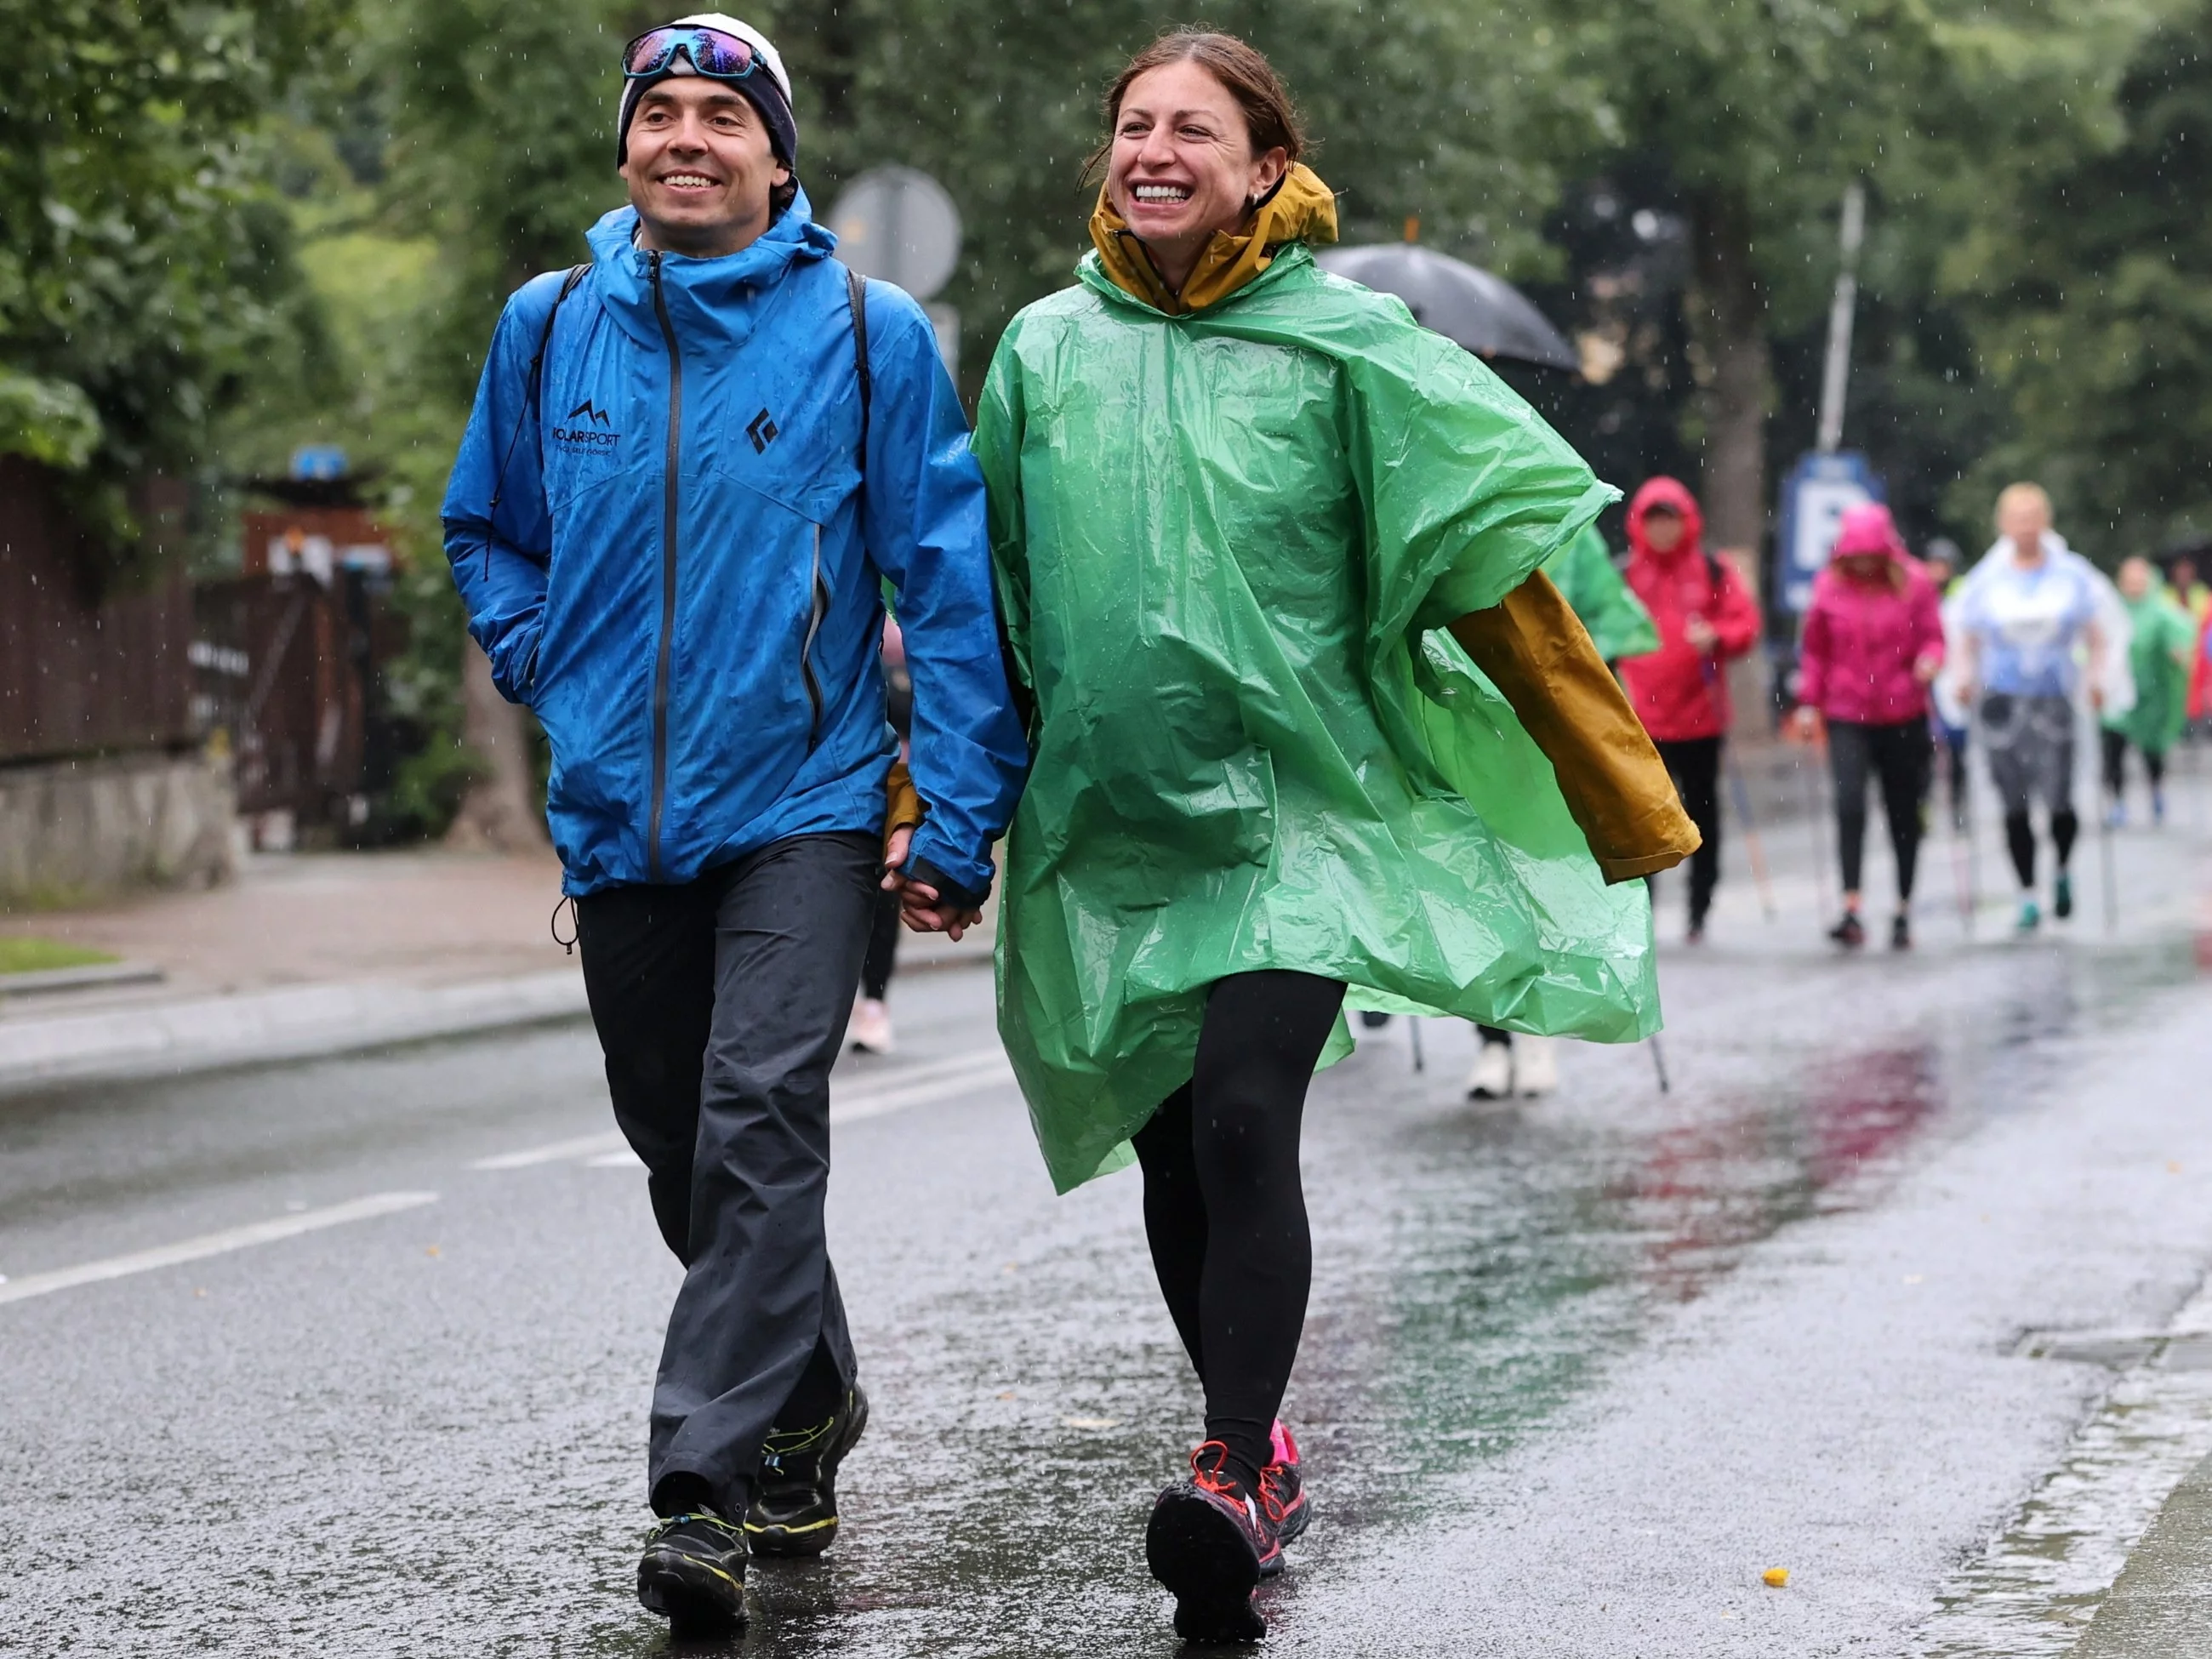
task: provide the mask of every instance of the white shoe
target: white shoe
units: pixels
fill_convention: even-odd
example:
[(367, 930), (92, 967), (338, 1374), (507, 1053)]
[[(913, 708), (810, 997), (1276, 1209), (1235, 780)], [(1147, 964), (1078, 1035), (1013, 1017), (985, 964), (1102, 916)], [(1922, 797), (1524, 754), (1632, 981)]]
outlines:
[(1508, 1044), (1483, 1042), (1467, 1084), (1467, 1096), (1472, 1099), (1503, 1099), (1512, 1093), (1513, 1053)]
[(864, 998), (856, 1002), (850, 1023), (848, 1035), (851, 1046), (859, 1050), (880, 1055), (889, 1055), (895, 1052), (896, 1045), (892, 1025), (885, 1002), (878, 999)]
[(1555, 1038), (1517, 1033), (1514, 1044), (1514, 1089), (1518, 1095), (1532, 1097), (1549, 1094), (1558, 1088), (1558, 1072)]

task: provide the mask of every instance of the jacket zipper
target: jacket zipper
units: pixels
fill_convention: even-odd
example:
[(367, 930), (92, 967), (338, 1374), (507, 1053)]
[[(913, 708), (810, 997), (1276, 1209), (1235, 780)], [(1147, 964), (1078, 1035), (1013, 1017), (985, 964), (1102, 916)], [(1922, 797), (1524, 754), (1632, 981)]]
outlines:
[(829, 595), (821, 574), (821, 528), (814, 527), (812, 561), (810, 589), (811, 611), (800, 658), (801, 673), (811, 711), (807, 748), (810, 755), (817, 744), (823, 713), (823, 699), (819, 683), (811, 659), (811, 652), (826, 614)]
[(659, 251), (648, 252), (648, 266), (655, 313), (669, 356), (670, 386), (665, 465), (661, 623), (653, 696), (653, 777), (647, 848), (648, 880), (661, 879), (661, 830), (665, 797), (668, 704), (677, 591), (682, 403), (682, 369), (678, 342), (665, 301)]

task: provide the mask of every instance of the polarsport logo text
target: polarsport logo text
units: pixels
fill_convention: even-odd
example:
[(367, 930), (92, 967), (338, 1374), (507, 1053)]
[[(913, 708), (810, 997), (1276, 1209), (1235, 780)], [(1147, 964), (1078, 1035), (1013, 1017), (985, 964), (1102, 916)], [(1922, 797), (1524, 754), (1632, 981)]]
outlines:
[(608, 414), (595, 408), (590, 400), (586, 399), (570, 410), (563, 419), (563, 423), (555, 428), (552, 435), (556, 442), (574, 447), (611, 449), (618, 444), (621, 434), (606, 429), (611, 424)]

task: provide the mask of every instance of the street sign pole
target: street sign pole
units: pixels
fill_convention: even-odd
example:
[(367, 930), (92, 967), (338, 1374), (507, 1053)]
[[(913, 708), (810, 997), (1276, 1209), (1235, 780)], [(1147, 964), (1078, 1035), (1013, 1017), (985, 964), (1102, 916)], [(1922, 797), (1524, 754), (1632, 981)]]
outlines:
[(1843, 204), (1840, 237), (1840, 266), (1832, 302), (1815, 447), (1820, 454), (1833, 454), (1840, 449), (1849, 377), (1860, 254), (1863, 241), (1866, 200), (1863, 183), (1855, 179), (1847, 187)]

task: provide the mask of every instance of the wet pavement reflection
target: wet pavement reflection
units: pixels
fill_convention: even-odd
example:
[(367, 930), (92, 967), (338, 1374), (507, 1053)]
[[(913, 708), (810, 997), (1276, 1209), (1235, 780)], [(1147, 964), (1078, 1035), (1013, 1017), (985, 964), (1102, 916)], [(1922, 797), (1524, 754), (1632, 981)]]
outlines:
[[(320, 1307), (327, 1342), (301, 1344), (298, 1322), (338, 1269), (312, 1263), (210, 1345), (118, 1295), (22, 1333), (71, 1331), (94, 1367), (152, 1341), (201, 1398), (159, 1401), (160, 1474), (131, 1474), (132, 1496), (150, 1504), (143, 1575), (92, 1583), (51, 1557), (70, 1528), (55, 1471), (122, 1440), (51, 1436), (69, 1369), (45, 1372), (0, 1455), (0, 1553), (48, 1564), (21, 1579), (0, 1634), (26, 1616), (90, 1642), (103, 1619), (137, 1631), (137, 1652), (847, 1655), (1170, 1653), (1177, 1647), (1140, 1557), (1143, 1515), (1195, 1437), (1198, 1394), (1149, 1277), (1133, 1173), (1052, 1200), (1012, 1094), (1004, 1089), (842, 1129), (833, 1229), (876, 1416), (843, 1480), (847, 1532), (826, 1562), (755, 1565), (752, 1627), (733, 1644), (677, 1644), (630, 1601), (644, 1394), (671, 1276), (652, 1244), (635, 1176), (575, 1166), (465, 1184), (443, 1146), (392, 1156), (436, 1158), (445, 1170), (437, 1291), (373, 1288)], [(1452, 1520), (1455, 1475), (1542, 1437), (1628, 1353), (1793, 1221), (1874, 1204), (1917, 1158), (2027, 1102), (2083, 1036), (2125, 1025), (2155, 992), (2197, 973), (2192, 939), (2180, 932), (2120, 944), (1936, 951), (1905, 961), (1793, 959), (1786, 986), (1761, 948), (1668, 957), (1672, 1093), (1660, 1094), (1646, 1051), (1571, 1047), (1558, 1097), (1485, 1104), (1460, 1097), (1472, 1033), (1431, 1021), (1416, 1073), (1401, 1020), (1316, 1082), (1306, 1152), (1317, 1261), (1310, 1328), (1286, 1412), (1304, 1440), (1320, 1517), (1288, 1577), (1265, 1593), (1275, 1653), (1389, 1650), (1389, 1613), (1364, 1632), (1304, 1622), (1300, 1600), (1352, 1550)], [(373, 1093), (460, 1094), (591, 1062), (587, 1040), (560, 1033), (428, 1048), (382, 1061)], [(988, 983), (951, 974), (904, 991), (901, 1018), (953, 1049), (985, 1040)], [(275, 1103), (339, 1073), (296, 1067), (247, 1084)]]

